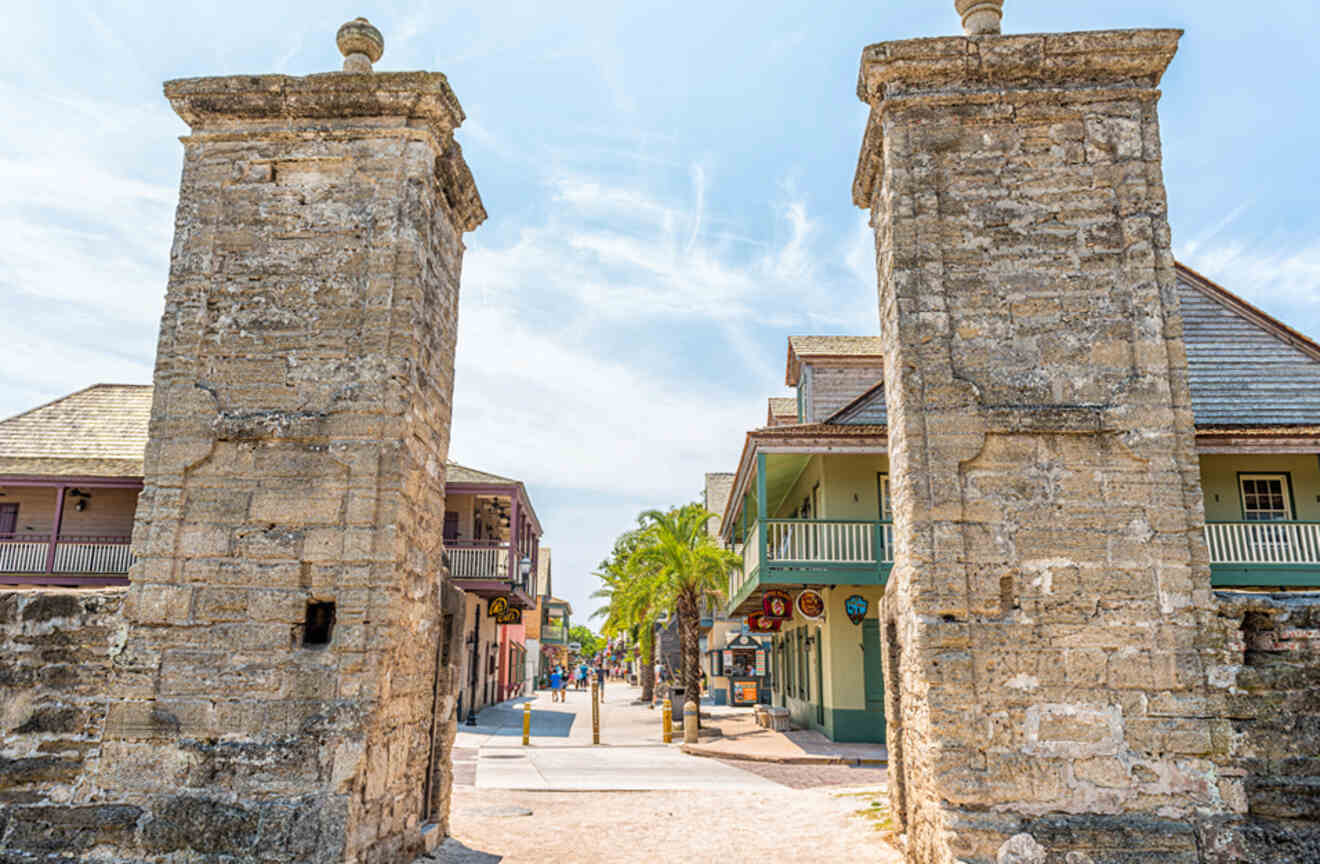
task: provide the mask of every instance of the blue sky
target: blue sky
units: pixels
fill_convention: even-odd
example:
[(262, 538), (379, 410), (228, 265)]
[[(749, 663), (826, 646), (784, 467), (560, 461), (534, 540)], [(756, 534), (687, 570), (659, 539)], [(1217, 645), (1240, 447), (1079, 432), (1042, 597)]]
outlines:
[[(364, 14), (384, 32), (387, 50), (377, 69), (428, 69), (446, 72), (469, 117), (458, 134), (491, 218), (470, 237), (463, 282), (452, 458), (527, 481), (554, 554), (555, 587), (580, 613), (593, 586), (590, 571), (640, 509), (695, 499), (705, 471), (733, 469), (746, 429), (763, 421), (767, 395), (782, 395), (786, 335), (805, 332), (873, 334), (877, 323), (871, 239), (849, 193), (866, 111), (854, 94), (860, 51), (869, 42), (958, 32), (952, 0), (840, 2), (508, 2), (127, 3), (58, 1), (6, 9), (9, 61), (0, 72), (0, 338), (8, 364), (0, 417), (98, 381), (148, 382), (166, 279), (184, 127), (161, 97), (160, 81), (176, 77), (269, 72), (305, 74), (339, 67), (333, 34), (342, 21)], [(1006, 33), (1153, 26), (1187, 30), (1163, 86), (1162, 129), (1175, 251), (1180, 259), (1312, 336), (1320, 335), (1319, 56), (1311, 42), (1320, 20), (1314, 0), (1281, 0), (1255, 7), (1217, 0), (1071, 3), (1006, 0)]]

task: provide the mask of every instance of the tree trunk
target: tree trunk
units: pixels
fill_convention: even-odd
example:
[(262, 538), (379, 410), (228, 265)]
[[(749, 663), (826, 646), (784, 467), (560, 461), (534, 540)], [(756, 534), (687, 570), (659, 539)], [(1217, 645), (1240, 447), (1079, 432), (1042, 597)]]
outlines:
[(643, 701), (649, 703), (653, 701), (654, 695), (654, 678), (655, 644), (653, 627), (649, 623), (644, 626), (639, 638), (641, 661), (640, 677)]
[[(688, 594), (678, 597), (677, 610), (679, 622), (682, 673), (682, 680), (685, 691), (685, 700), (695, 701), (700, 707), (700, 653), (699, 642), (700, 610), (696, 598)], [(674, 705), (674, 711), (677, 716), (681, 716), (682, 706)]]

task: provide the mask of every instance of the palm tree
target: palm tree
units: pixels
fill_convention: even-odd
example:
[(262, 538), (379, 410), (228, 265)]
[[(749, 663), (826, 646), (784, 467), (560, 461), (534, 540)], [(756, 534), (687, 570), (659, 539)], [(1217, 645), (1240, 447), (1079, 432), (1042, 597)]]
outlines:
[(699, 630), (702, 610), (710, 605), (723, 603), (728, 572), (740, 564), (740, 556), (719, 547), (706, 530), (708, 520), (715, 515), (695, 503), (664, 512), (655, 510), (644, 512), (640, 519), (643, 538), (629, 558), (629, 566), (653, 574), (654, 605), (667, 609), (673, 609), (677, 616), (680, 636), (682, 680), (687, 696), (699, 703), (700, 683)]
[(602, 586), (590, 596), (607, 601), (591, 613), (591, 618), (604, 617), (602, 632), (607, 636), (625, 633), (637, 641), (640, 658), (640, 679), (643, 701), (652, 702), (654, 695), (654, 622), (661, 610), (656, 601), (657, 581), (655, 573), (632, 561), (633, 554), (642, 539), (641, 531), (628, 531), (616, 541), (611, 559), (602, 562), (595, 574), (602, 582)]

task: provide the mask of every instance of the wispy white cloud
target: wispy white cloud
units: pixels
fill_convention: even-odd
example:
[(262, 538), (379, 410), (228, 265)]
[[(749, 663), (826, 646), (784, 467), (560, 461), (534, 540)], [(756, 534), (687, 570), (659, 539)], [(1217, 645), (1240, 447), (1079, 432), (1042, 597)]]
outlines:
[(1320, 338), (1320, 242), (1298, 247), (1264, 244), (1250, 245), (1237, 241), (1207, 244), (1200, 248), (1185, 248), (1179, 251), (1178, 259), (1310, 336)]
[(703, 168), (691, 168), (693, 191), (688, 201), (666, 200), (642, 188), (574, 174), (547, 181), (557, 206), (543, 224), (524, 227), (513, 244), (500, 248), (481, 245), (477, 234), (466, 258), (455, 401), (455, 453), (545, 485), (683, 501), (706, 470), (731, 470), (743, 442), (743, 431), (762, 422), (765, 397), (782, 391), (782, 339), (791, 332), (814, 328), (834, 314), (833, 328), (874, 317), (873, 286), (858, 281), (845, 259), (853, 237), (834, 238), (822, 229), (802, 200), (788, 197), (762, 205), (780, 227), (776, 245), (752, 248), (711, 236), (702, 230), (712, 204)]

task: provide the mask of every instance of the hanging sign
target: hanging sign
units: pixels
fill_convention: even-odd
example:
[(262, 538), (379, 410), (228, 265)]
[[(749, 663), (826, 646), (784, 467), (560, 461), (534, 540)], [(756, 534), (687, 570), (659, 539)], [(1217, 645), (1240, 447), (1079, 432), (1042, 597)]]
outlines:
[(806, 589), (797, 594), (796, 605), (798, 613), (809, 619), (819, 619), (823, 617), (825, 612), (825, 604), (820, 592), (813, 589)]
[(854, 594), (846, 598), (844, 606), (845, 612), (854, 625), (860, 624), (865, 619), (869, 606), (868, 601), (860, 595)]
[(762, 609), (764, 617), (774, 620), (790, 620), (792, 616), (792, 600), (788, 593), (779, 589), (770, 589), (764, 592), (762, 603)]
[(496, 617), (496, 623), (504, 625), (513, 624), (520, 624), (522, 621), (522, 610), (517, 608), (508, 608)]
[(768, 633), (779, 632), (782, 622), (779, 620), (767, 619), (762, 612), (755, 612), (747, 615), (746, 624), (749, 631), (756, 633)]
[(488, 606), (488, 617), (497, 619), (509, 610), (508, 601), (506, 597), (502, 596), (497, 596), (489, 601)]

